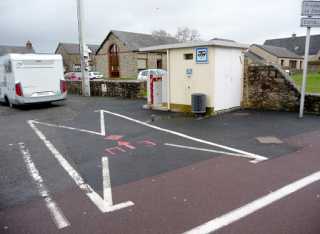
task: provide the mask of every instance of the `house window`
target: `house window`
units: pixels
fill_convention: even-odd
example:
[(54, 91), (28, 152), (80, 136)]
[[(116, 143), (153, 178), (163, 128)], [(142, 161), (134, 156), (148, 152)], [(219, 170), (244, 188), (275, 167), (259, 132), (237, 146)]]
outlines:
[(157, 62), (157, 69), (162, 69), (163, 67), (162, 63), (162, 59), (158, 59)]
[(187, 53), (189, 54), (184, 54), (184, 59), (187, 60), (193, 60), (193, 53)]
[(118, 46), (115, 44), (114, 44), (110, 46), (109, 51), (109, 72), (110, 76), (116, 78), (120, 76), (119, 55), (118, 57), (119, 51)]
[(284, 65), (284, 60), (282, 58), (281, 63), (282, 68)]
[(138, 70), (143, 70), (147, 69), (147, 60), (145, 59), (137, 59), (137, 66)]
[(289, 67), (292, 69), (296, 69), (297, 67), (297, 61), (295, 60), (290, 60), (289, 63)]
[(303, 65), (303, 61), (300, 61), (300, 70), (302, 70)]

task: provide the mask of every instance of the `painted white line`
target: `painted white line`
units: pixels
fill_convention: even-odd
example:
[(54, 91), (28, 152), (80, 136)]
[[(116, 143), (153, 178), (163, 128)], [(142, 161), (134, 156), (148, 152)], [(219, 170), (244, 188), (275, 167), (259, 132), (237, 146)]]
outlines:
[(101, 134), (102, 136), (106, 136), (106, 132), (105, 123), (104, 115), (103, 111), (100, 111), (100, 124)]
[[(84, 179), (81, 176), (72, 166), (62, 155), (55, 147), (45, 136), (35, 125), (36, 122), (31, 120), (27, 122), (37, 135), (44, 143), (49, 150), (58, 161), (59, 163), (65, 170), (74, 181), (79, 188), (83, 191), (98, 208), (103, 213), (115, 211), (116, 209), (111, 210), (109, 204), (106, 203), (99, 195), (99, 194), (94, 191), (89, 184), (85, 183)], [(127, 202), (123, 204), (128, 204), (133, 205), (133, 203), (131, 202)], [(126, 207), (128, 206), (121, 206), (121, 208)]]
[(209, 152), (214, 153), (227, 155), (232, 156), (239, 157), (250, 158), (252, 158), (242, 154), (237, 154), (224, 151), (220, 151), (208, 149), (202, 148), (193, 147), (180, 145), (174, 144), (166, 143), (163, 145), (176, 148), (187, 149), (197, 151)]
[(66, 129), (80, 132), (87, 133), (93, 135), (105, 136), (100, 132), (96, 132), (88, 130), (82, 129), (71, 127), (66, 126), (62, 125), (58, 125), (47, 123), (36, 121), (33, 120), (33, 124), (34, 123), (50, 127)]
[(167, 129), (161, 128), (157, 126), (146, 123), (126, 116), (108, 111), (106, 110), (99, 110), (102, 111), (108, 114), (122, 118), (138, 124), (164, 132), (168, 133), (187, 139), (197, 142), (201, 143), (220, 148), (231, 151), (237, 153), (245, 155), (249, 158), (250, 158), (257, 162), (268, 160), (268, 158), (255, 154), (241, 150), (226, 146), (197, 138), (181, 133)]
[(104, 201), (111, 206), (113, 205), (112, 194), (111, 188), (110, 175), (109, 165), (109, 161), (107, 157), (102, 157), (102, 165), (103, 183), (103, 187)]
[(21, 152), (25, 163), (29, 174), (33, 180), (37, 187), (38, 191), (40, 195), (44, 200), (52, 218), (58, 229), (62, 229), (71, 225), (55, 201), (53, 200), (49, 191), (44, 183), (44, 181), (34, 163), (31, 158), (32, 157), (29, 151), (25, 146), (24, 143), (19, 143), (20, 152)]
[[(172, 147), (186, 149), (198, 151), (209, 152), (220, 154), (222, 154), (230, 156), (246, 158), (252, 159), (252, 157), (247, 155), (241, 154), (237, 154), (224, 151), (210, 150), (212, 149), (199, 148), (186, 146), (173, 144), (166, 143), (163, 145), (167, 146), (171, 146)], [(260, 160), (255, 159), (249, 162), (255, 164), (256, 164), (260, 162), (265, 161), (265, 160), (258, 159)]]
[(243, 218), (275, 202), (288, 196), (293, 193), (298, 191), (320, 180), (320, 171), (290, 184), (278, 190), (256, 200), (246, 205), (232, 211), (224, 215), (214, 219), (191, 230), (184, 233), (185, 234), (205, 234), (212, 233)]

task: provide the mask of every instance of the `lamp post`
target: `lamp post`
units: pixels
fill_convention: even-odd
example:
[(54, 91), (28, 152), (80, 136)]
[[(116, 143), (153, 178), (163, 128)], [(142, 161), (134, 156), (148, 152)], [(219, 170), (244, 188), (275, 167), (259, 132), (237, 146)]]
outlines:
[(82, 21), (84, 17), (83, 8), (83, 0), (77, 0), (77, 6), (78, 26), (79, 39), (80, 55), (81, 68), (82, 88), (82, 92), (83, 96), (90, 96), (90, 82), (88, 74), (88, 70), (86, 69), (87, 65), (86, 66), (85, 50), (84, 35)]

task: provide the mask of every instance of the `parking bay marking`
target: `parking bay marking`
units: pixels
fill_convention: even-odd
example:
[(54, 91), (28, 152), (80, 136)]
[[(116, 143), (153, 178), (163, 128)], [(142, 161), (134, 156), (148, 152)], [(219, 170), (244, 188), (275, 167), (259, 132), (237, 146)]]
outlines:
[(163, 128), (143, 122), (129, 117), (106, 110), (99, 110), (100, 114), (103, 111), (105, 113), (122, 118), (141, 125), (160, 131), (175, 135), (183, 138), (191, 140), (197, 142), (220, 148), (243, 155), (247, 158), (253, 159), (254, 160), (250, 162), (256, 163), (268, 160), (266, 157), (255, 154), (241, 150), (226, 146), (197, 138), (181, 133), (167, 129)]
[[(230, 153), (230, 152), (214, 150), (202, 148), (193, 147), (180, 145), (174, 144), (166, 143), (163, 145), (176, 148), (187, 149), (197, 151), (208, 152), (220, 154), (232, 156), (239, 157), (243, 157), (252, 159), (252, 157), (249, 157), (245, 155), (241, 154)], [(254, 160), (250, 162), (252, 163), (256, 163), (258, 161)]]
[(43, 198), (52, 218), (58, 229), (62, 229), (66, 227), (70, 226), (70, 224), (60, 208), (54, 200), (53, 200), (49, 191), (44, 183), (43, 179), (35, 165), (33, 161), (32, 162), (32, 157), (29, 150), (25, 147), (24, 143), (19, 143), (20, 152), (21, 152), (25, 163), (29, 174), (33, 180), (37, 187), (39, 193), (42, 198)]
[[(93, 190), (89, 184), (85, 183), (84, 179), (81, 176), (72, 166), (62, 155), (55, 147), (46, 137), (35, 125), (38, 121), (31, 120), (27, 122), (36, 134), (44, 143), (49, 150), (54, 156), (58, 161), (59, 163), (65, 170), (74, 181), (81, 191), (85, 192), (85, 193), (89, 198), (98, 208), (102, 213), (108, 213), (134, 205), (133, 201), (128, 201), (120, 204), (114, 205), (111, 200), (106, 201), (100, 197), (100, 195)], [(103, 170), (109, 170), (109, 168), (104, 168)]]
[[(51, 124), (37, 121), (33, 120), (34, 123), (40, 124), (46, 126), (60, 128), (77, 131), (100, 136), (106, 136), (105, 124), (105, 120), (104, 113), (119, 117), (144, 126), (160, 131), (168, 133), (187, 139), (201, 143), (220, 148), (236, 153), (236, 154), (232, 155), (226, 152), (225, 155), (237, 156), (252, 159), (251, 163), (258, 163), (269, 159), (266, 157), (255, 154), (241, 150), (226, 146), (197, 138), (181, 133), (167, 129), (161, 128), (157, 126), (146, 123), (132, 118), (105, 110), (99, 110), (100, 116), (100, 132), (96, 132), (88, 130), (76, 128), (60, 125)], [(209, 151), (209, 149), (205, 151)]]
[(241, 207), (221, 216), (205, 223), (188, 231), (182, 234), (205, 234), (212, 233), (239, 220), (252, 214), (263, 208), (300, 190), (316, 182), (320, 181), (320, 171), (292, 183), (281, 188), (277, 190), (248, 204)]
[(105, 125), (104, 114), (102, 110), (100, 113), (100, 132), (98, 132), (82, 129), (60, 125), (53, 124), (41, 122), (34, 120), (33, 119), (33, 123), (34, 123), (50, 127), (66, 129), (76, 131), (82, 132), (94, 135), (103, 136), (107, 135), (106, 134)]

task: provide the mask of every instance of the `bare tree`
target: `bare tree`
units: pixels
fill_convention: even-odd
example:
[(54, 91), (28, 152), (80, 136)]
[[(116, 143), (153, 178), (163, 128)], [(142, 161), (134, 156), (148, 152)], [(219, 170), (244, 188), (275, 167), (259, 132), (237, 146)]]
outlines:
[(177, 30), (176, 36), (175, 36), (178, 40), (182, 42), (195, 41), (199, 41), (200, 39), (200, 35), (199, 31), (195, 29), (191, 29), (187, 27), (179, 27)]
[(152, 35), (162, 37), (172, 37), (172, 35), (166, 31), (162, 29), (158, 30), (156, 30), (152, 32)]

